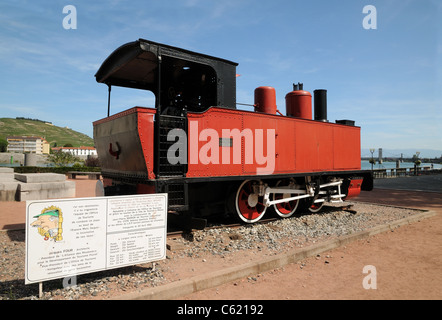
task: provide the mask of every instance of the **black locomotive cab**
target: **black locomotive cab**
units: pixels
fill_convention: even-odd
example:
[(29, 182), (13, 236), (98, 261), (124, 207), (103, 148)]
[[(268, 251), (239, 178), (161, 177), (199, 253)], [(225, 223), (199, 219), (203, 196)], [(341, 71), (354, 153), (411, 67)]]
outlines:
[[(117, 49), (105, 60), (95, 76), (97, 81), (108, 85), (110, 94), (111, 86), (116, 86), (147, 90), (155, 93), (157, 114), (163, 115), (182, 116), (186, 111), (201, 112), (212, 106), (218, 106), (232, 109), (236, 109), (236, 69), (237, 63), (142, 39), (139, 40), (125, 44)], [(110, 114), (110, 100), (108, 106), (108, 117)]]

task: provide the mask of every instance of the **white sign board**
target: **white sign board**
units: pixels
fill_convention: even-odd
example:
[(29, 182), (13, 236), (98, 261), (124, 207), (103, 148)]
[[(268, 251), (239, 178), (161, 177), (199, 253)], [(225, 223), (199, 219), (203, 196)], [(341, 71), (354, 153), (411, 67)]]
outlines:
[(82, 274), (166, 259), (167, 211), (167, 194), (149, 194), (143, 195), (66, 199), (26, 201), (26, 253), (25, 280), (26, 284), (73, 276)]

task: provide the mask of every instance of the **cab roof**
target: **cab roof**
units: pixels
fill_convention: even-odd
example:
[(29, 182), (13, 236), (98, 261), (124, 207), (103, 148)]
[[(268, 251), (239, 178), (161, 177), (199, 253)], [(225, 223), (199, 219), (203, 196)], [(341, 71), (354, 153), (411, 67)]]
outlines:
[(183, 64), (190, 62), (208, 65), (212, 67), (220, 78), (225, 76), (225, 69), (231, 69), (235, 70), (232, 77), (236, 77), (236, 67), (238, 63), (223, 59), (191, 51), (139, 38), (141, 39), (127, 43), (116, 49), (103, 63), (95, 75), (97, 82), (112, 85), (151, 90), (156, 80), (156, 72), (160, 57), (165, 56), (175, 58)]

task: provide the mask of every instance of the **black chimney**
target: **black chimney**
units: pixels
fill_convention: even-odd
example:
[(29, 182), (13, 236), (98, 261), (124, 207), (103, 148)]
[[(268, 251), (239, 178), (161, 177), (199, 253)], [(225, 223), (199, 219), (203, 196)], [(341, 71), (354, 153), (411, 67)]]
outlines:
[(319, 90), (314, 90), (314, 120), (319, 121), (328, 122), (327, 117), (327, 90), (321, 89), (317, 89)]

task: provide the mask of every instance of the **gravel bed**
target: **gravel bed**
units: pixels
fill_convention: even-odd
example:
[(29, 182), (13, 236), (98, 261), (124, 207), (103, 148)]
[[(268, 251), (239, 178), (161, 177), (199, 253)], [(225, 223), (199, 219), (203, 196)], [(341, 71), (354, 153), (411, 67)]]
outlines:
[[(270, 253), (278, 253), (293, 248), (299, 248), (338, 237), (362, 231), (405, 218), (423, 212), (421, 210), (353, 202), (348, 201), (344, 204), (325, 204), (320, 213), (312, 214), (305, 214), (287, 219), (279, 219), (270, 223), (255, 225), (247, 225), (237, 228), (219, 228), (193, 232), (191, 239), (178, 239), (185, 247), (180, 254), (192, 257), (199, 257), (204, 254), (209, 253), (222, 256), (242, 250), (252, 250), (265, 251)], [(341, 208), (351, 206), (351, 210), (345, 210)]]
[[(168, 254), (168, 262), (172, 261), (179, 266), (179, 258), (186, 257), (197, 258), (214, 256), (224, 256), (237, 253), (243, 250), (255, 250), (273, 253), (279, 253), (289, 249), (302, 247), (333, 238), (369, 229), (373, 227), (406, 218), (421, 212), (421, 210), (409, 209), (355, 202), (347, 202), (343, 204), (326, 204), (320, 214), (306, 214), (286, 219), (280, 219), (266, 224), (252, 225), (246, 225), (236, 228), (229, 228), (223, 227), (200, 231), (194, 231), (191, 235), (173, 240), (180, 243), (182, 248), (175, 254)], [(30, 299), (35, 300), (41, 299), (45, 300), (54, 299), (74, 300), (81, 299), (106, 299), (115, 294), (119, 295), (142, 288), (157, 286), (169, 282), (164, 275), (163, 269), (164, 261), (77, 276), (75, 286), (64, 288), (62, 279), (45, 282), (43, 297), (38, 298), (38, 284), (24, 285), (25, 244), (25, 230), (18, 231), (0, 232), (0, 300)], [(343, 206), (354, 205), (350, 210), (342, 210)]]

